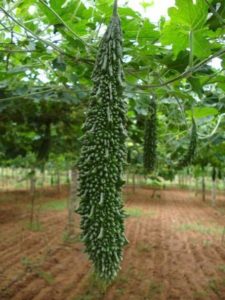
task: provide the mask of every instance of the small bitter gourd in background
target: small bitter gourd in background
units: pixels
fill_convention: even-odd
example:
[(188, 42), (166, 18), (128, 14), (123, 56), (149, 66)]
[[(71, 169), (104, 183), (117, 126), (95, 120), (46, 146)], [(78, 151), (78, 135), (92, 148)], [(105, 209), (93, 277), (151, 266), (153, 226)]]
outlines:
[(156, 162), (156, 158), (157, 138), (157, 104), (155, 100), (155, 99), (154, 95), (150, 100), (148, 111), (148, 115), (147, 115), (145, 124), (144, 141), (144, 153), (143, 157), (144, 167), (147, 172), (151, 172), (154, 170)]
[(196, 149), (197, 145), (197, 129), (196, 124), (193, 118), (192, 119), (192, 126), (190, 142), (186, 153), (183, 157), (178, 163), (178, 168), (182, 168), (187, 166), (191, 164), (195, 156)]
[(223, 176), (222, 177), (222, 172), (220, 168), (217, 170), (218, 178), (220, 180), (221, 180)]
[(91, 95), (90, 103), (83, 128), (84, 134), (81, 140), (82, 144), (81, 154), (78, 165), (79, 171), (79, 194), (81, 199), (78, 212), (81, 216), (82, 239), (86, 247), (86, 251), (93, 263), (95, 271), (103, 280), (110, 281), (116, 276), (119, 269), (122, 258), (123, 247), (127, 242), (124, 232), (124, 222), (125, 214), (121, 197), (121, 188), (123, 184), (122, 175), (126, 157), (125, 141), (127, 134), (125, 127), (126, 125), (126, 104), (122, 97), (124, 82), (124, 75), (122, 67), (122, 36), (120, 24), (120, 20), (117, 13), (117, 4), (115, 0), (114, 8), (114, 12), (109, 25), (101, 41), (92, 76), (93, 84), (93, 89)]
[(37, 151), (37, 161), (40, 163), (46, 162), (48, 159), (49, 154), (51, 145), (51, 122), (46, 122), (44, 131), (41, 139), (39, 142), (38, 148)]

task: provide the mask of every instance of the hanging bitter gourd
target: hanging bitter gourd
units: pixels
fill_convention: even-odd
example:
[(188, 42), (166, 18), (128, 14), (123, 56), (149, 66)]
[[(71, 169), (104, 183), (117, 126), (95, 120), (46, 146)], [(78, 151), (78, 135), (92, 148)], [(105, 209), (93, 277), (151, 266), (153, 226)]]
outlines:
[(116, 276), (119, 269), (122, 256), (123, 247), (127, 242), (124, 232), (124, 220), (125, 216), (121, 196), (121, 188), (123, 184), (122, 174), (126, 158), (125, 140), (127, 135), (125, 127), (126, 125), (126, 104), (122, 97), (122, 93), (124, 85), (124, 75), (122, 67), (122, 37), (120, 24), (120, 20), (117, 14), (117, 4), (115, 0), (114, 8), (114, 12), (109, 25), (101, 41), (92, 76), (93, 84), (93, 89), (91, 95), (90, 103), (83, 128), (84, 132), (82, 139), (82, 146), (81, 153), (78, 165), (79, 171), (79, 194), (81, 199), (78, 212), (81, 216), (82, 239), (85, 244), (87, 252), (94, 265), (95, 271), (101, 278), (107, 281), (111, 280)]
[(38, 144), (37, 151), (37, 160), (39, 163), (43, 163), (47, 161), (48, 159), (49, 154), (51, 146), (51, 122), (49, 121), (47, 121), (45, 125), (44, 131), (41, 139)]
[(157, 137), (157, 104), (155, 100), (155, 99), (154, 95), (150, 100), (148, 111), (148, 115), (147, 115), (145, 124), (144, 143), (144, 153), (143, 157), (144, 167), (147, 172), (149, 172), (153, 171), (155, 166), (156, 160)]
[(197, 129), (196, 124), (194, 118), (192, 118), (192, 123), (191, 136), (189, 145), (186, 153), (183, 157), (178, 163), (178, 168), (182, 168), (187, 166), (191, 164), (195, 156), (196, 149), (197, 145)]
[(214, 166), (212, 169), (212, 181), (215, 181), (217, 176), (216, 168)]

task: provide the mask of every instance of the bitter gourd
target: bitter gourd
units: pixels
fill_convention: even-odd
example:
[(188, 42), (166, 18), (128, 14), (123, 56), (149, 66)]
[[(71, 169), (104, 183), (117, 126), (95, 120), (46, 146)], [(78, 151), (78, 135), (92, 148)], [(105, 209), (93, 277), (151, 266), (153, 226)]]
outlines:
[(39, 163), (43, 163), (47, 161), (48, 159), (49, 154), (51, 145), (51, 122), (46, 122), (44, 131), (42, 137), (39, 142), (37, 148), (37, 160)]
[(212, 169), (212, 180), (215, 181), (217, 176), (216, 168), (214, 166)]
[(144, 141), (144, 153), (143, 157), (144, 167), (147, 172), (149, 172), (153, 171), (155, 166), (156, 160), (157, 137), (157, 104), (155, 100), (155, 97), (151, 97), (149, 105), (148, 114), (146, 118), (145, 126)]
[(195, 156), (196, 149), (197, 145), (197, 131), (196, 124), (193, 118), (192, 119), (192, 126), (190, 142), (186, 153), (178, 163), (178, 168), (182, 168), (187, 166), (191, 164)]
[(127, 135), (125, 127), (126, 125), (126, 104), (122, 97), (124, 85), (124, 75), (122, 65), (122, 36), (120, 22), (117, 12), (117, 1), (115, 1), (114, 8), (114, 12), (109, 25), (101, 41), (92, 76), (93, 86), (90, 102), (83, 128), (84, 132), (82, 139), (82, 146), (80, 158), (78, 163), (79, 173), (79, 194), (81, 199), (78, 212), (81, 216), (82, 239), (85, 244), (87, 252), (94, 265), (95, 271), (103, 280), (110, 281), (116, 276), (119, 269), (122, 258), (123, 247), (127, 241), (124, 232), (124, 220), (125, 216), (121, 196), (121, 188), (123, 184), (122, 175), (126, 157), (125, 139)]

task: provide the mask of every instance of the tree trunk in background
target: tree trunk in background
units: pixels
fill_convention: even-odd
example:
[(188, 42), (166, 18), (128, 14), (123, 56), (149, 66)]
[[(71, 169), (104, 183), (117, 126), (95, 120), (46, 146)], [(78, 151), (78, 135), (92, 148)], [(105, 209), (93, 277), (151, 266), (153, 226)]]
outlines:
[(45, 185), (45, 181), (46, 175), (45, 177), (46, 173), (45, 175), (45, 169), (43, 169), (42, 173), (42, 177), (41, 184), (43, 188)]
[(61, 182), (60, 173), (61, 172), (57, 171), (57, 190), (59, 194), (61, 191)]
[(6, 178), (5, 176), (6, 180), (6, 191), (7, 191), (11, 190), (9, 188), (9, 175), (10, 177), (9, 173), (9, 169), (7, 167), (6, 170)]
[(126, 183), (128, 187), (129, 184), (129, 172), (127, 170), (126, 179)]
[(181, 186), (181, 177), (182, 176), (178, 175), (178, 183), (179, 189)]
[(1, 168), (1, 186), (3, 189), (3, 168)]
[(148, 178), (147, 176), (144, 176), (144, 181), (146, 186), (147, 186), (147, 182)]
[(68, 212), (68, 217), (67, 232), (69, 236), (74, 235), (74, 229), (75, 222), (74, 215), (75, 209), (77, 209), (79, 205), (77, 194), (78, 176), (78, 171), (74, 166), (71, 171), (70, 195), (68, 198), (67, 204)]
[(199, 195), (198, 194), (198, 177), (196, 177), (195, 180), (195, 196)]
[(181, 178), (181, 184), (182, 188), (184, 188), (185, 182), (185, 177), (182, 173)]
[(206, 199), (204, 198), (206, 198), (205, 195), (205, 179), (204, 168), (202, 168), (202, 173), (203, 171), (202, 176), (202, 200), (204, 203)]
[(34, 213), (35, 197), (36, 189), (36, 185), (35, 170), (33, 169), (31, 174), (30, 181), (30, 189), (31, 203), (31, 207), (30, 222), (31, 228), (32, 228), (34, 220)]
[(188, 174), (187, 180), (187, 184), (189, 189), (192, 190), (192, 177), (189, 175)]
[(27, 175), (25, 171), (24, 173), (24, 178), (26, 175), (26, 182), (25, 183), (27, 192), (30, 188), (30, 184), (31, 186), (29, 178), (27, 178)]
[(135, 181), (136, 177), (134, 172), (132, 175), (132, 190), (134, 194), (135, 192), (136, 188), (135, 184), (136, 186), (136, 179)]
[(54, 184), (54, 175), (55, 174), (51, 173), (50, 178), (50, 185), (53, 186)]
[(66, 183), (69, 184), (70, 184), (70, 170), (67, 170), (66, 175)]
[(214, 208), (216, 204), (216, 179), (214, 180), (212, 180), (212, 191), (211, 200), (211, 204)]
[(157, 190), (158, 189), (153, 188), (151, 198), (153, 198), (154, 200)]
[(1, 170), (1, 187), (4, 188), (4, 171), (2, 167)]
[(11, 169), (10, 183), (10, 186), (12, 186), (14, 190), (15, 186), (15, 182), (14, 177), (15, 179), (14, 174), (14, 170), (16, 169), (12, 168)]

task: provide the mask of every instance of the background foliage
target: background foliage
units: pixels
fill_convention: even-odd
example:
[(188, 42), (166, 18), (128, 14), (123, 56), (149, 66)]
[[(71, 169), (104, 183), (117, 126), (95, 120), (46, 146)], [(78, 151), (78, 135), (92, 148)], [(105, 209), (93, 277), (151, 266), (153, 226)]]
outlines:
[[(76, 161), (80, 146), (81, 126), (88, 103), (91, 86), (91, 74), (100, 39), (104, 32), (111, 15), (113, 1), (99, 0), (94, 1), (62, 0), (10, 1), (0, 0), (0, 133), (0, 155), (1, 165), (36, 166), (43, 167), (47, 161), (57, 164), (58, 157), (63, 157), (69, 166)], [(176, 5), (168, 9), (169, 19), (161, 18), (156, 25), (126, 5), (119, 8), (122, 25), (124, 42), (124, 69), (126, 77), (126, 85), (124, 96), (128, 101), (129, 105), (127, 126), (129, 137), (127, 141), (129, 164), (130, 169), (142, 172), (144, 126), (152, 93), (157, 98), (157, 166), (154, 174), (170, 179), (177, 171), (174, 167), (178, 160), (184, 156), (189, 144), (193, 117), (197, 125), (198, 143), (194, 164), (199, 166), (210, 165), (222, 169), (224, 165), (224, 126), (223, 115), (225, 111), (225, 53), (225, 2), (221, 0), (176, 0)], [(215, 68), (215, 62), (219, 63), (219, 67)], [(144, 1), (143, 7), (149, 3)]]

